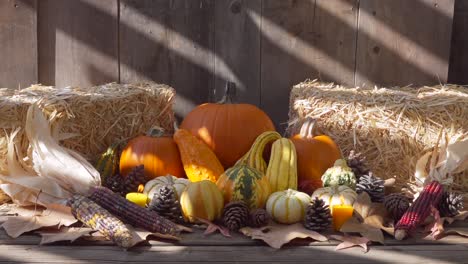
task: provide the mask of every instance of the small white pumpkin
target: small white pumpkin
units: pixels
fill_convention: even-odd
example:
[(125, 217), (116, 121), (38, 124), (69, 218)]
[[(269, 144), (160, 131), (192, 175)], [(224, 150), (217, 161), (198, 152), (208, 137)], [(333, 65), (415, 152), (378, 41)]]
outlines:
[(339, 185), (341, 186), (336, 186), (324, 187), (316, 189), (312, 195), (311, 199), (315, 199), (316, 196), (321, 199), (332, 209), (333, 205), (353, 205), (357, 197), (357, 193), (349, 187), (344, 185)]
[(153, 179), (149, 181), (145, 184), (145, 187), (143, 193), (147, 195), (150, 202), (156, 192), (161, 188), (165, 186), (168, 186), (173, 188), (179, 200), (182, 193), (190, 182), (188, 179), (182, 178), (178, 178), (172, 175), (168, 175), (164, 176), (160, 176)]
[(288, 190), (276, 192), (270, 195), (267, 201), (266, 209), (270, 216), (277, 222), (285, 224), (291, 224), (301, 222), (304, 218), (307, 206), (310, 201), (310, 196), (305, 193), (296, 191), (297, 190), (288, 189)]

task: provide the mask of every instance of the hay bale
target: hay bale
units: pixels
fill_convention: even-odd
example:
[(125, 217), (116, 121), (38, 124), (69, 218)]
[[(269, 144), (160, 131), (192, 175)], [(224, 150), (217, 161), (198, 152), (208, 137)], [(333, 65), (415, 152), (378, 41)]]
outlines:
[[(445, 131), (452, 142), (468, 138), (468, 88), (460, 86), (448, 85), (430, 87), (372, 88), (348, 88), (332, 84), (322, 83), (315, 81), (306, 81), (293, 87), (290, 98), (289, 125), (288, 131), (294, 130), (306, 116), (319, 119), (322, 130), (336, 140), (346, 158), (350, 150), (355, 149), (367, 156), (368, 163), (377, 176), (384, 178), (396, 177), (399, 185), (414, 181), (415, 163), (422, 153), (435, 146), (441, 129)], [(468, 191), (468, 171), (455, 175), (455, 189)]]
[[(169, 131), (173, 131), (174, 116), (172, 108), (175, 91), (167, 85), (151, 83), (122, 85), (112, 83), (89, 88), (69, 87), (62, 89), (51, 87), (36, 85), (20, 90), (0, 89), (0, 173), (7, 173), (5, 158), (7, 150), (7, 140), (6, 136), (18, 127), (24, 128), (28, 106), (39, 100), (40, 107), (48, 117), (55, 132), (60, 130), (63, 136), (62, 145), (79, 152), (90, 161), (94, 161), (109, 145), (117, 141), (131, 138), (146, 131), (152, 126), (157, 125)], [(22, 130), (18, 138), (21, 142), (21, 153), (27, 153), (28, 142)]]

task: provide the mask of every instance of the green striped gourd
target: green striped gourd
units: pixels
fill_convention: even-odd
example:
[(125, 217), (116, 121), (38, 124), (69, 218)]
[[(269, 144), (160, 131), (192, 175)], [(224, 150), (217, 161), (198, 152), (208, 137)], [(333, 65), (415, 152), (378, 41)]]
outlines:
[(291, 140), (286, 138), (282, 138), (273, 142), (272, 149), (270, 159), (267, 169), (266, 175), (269, 181), (270, 185), (271, 193), (275, 192), (290, 189), (297, 190), (297, 159), (295, 147)]
[(288, 190), (276, 192), (270, 195), (267, 202), (266, 209), (270, 216), (277, 222), (284, 224), (291, 224), (299, 222), (303, 220), (305, 215), (307, 206), (310, 202), (310, 196), (305, 193), (296, 191), (297, 190), (288, 189)]
[(228, 203), (234, 201), (243, 201), (248, 205), (250, 209), (263, 208), (270, 193), (270, 188), (268, 180), (260, 171), (245, 164), (238, 164), (227, 170), (221, 175), (216, 184), (223, 194), (225, 203)]
[(96, 169), (100, 174), (101, 178), (101, 182), (105, 182), (106, 178), (112, 176), (116, 175), (118, 173), (119, 165), (119, 150), (121, 143), (122, 142), (117, 142), (108, 147), (108, 149), (101, 155), (96, 163), (95, 167)]
[(356, 179), (355, 175), (350, 167), (346, 163), (345, 159), (338, 159), (334, 164), (334, 166), (330, 168), (322, 175), (321, 179), (324, 187), (334, 186), (339, 185), (344, 185), (349, 187), (355, 190), (356, 184)]
[(244, 156), (240, 158), (236, 164), (244, 163), (258, 170), (263, 173), (266, 173), (267, 165), (263, 157), (264, 150), (268, 143), (272, 142), (281, 138), (281, 136), (278, 132), (274, 131), (266, 131), (259, 135), (256, 139), (248, 152)]

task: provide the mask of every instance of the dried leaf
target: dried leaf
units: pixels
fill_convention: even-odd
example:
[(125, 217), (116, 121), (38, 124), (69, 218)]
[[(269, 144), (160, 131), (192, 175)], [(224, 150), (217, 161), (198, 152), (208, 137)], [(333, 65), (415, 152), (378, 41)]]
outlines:
[(356, 201), (353, 206), (355, 211), (355, 216), (346, 222), (340, 229), (341, 232), (350, 233), (359, 233), (363, 236), (375, 242), (384, 243), (384, 236), (381, 230), (383, 230), (392, 236), (394, 233), (394, 228), (385, 226), (387, 215), (386, 209), (382, 204), (378, 203), (372, 203), (370, 198), (367, 193), (363, 192), (358, 197)]
[(351, 236), (347, 235), (343, 236), (339, 235), (332, 235), (329, 237), (343, 242), (338, 245), (335, 249), (336, 250), (340, 250), (356, 246), (362, 247), (363, 248), (363, 252), (368, 252), (368, 243), (371, 241), (365, 237)]
[(438, 210), (433, 207), (432, 206), (431, 210), (434, 220), (432, 224), (428, 225), (427, 229), (429, 229), (431, 233), (430, 234), (430, 235), (432, 238), (437, 240), (438, 239), (444, 234), (444, 222), (443, 218), (441, 218), (439, 213)]
[(287, 225), (273, 224), (269, 226), (258, 228), (245, 227), (240, 229), (243, 234), (252, 238), (253, 239), (259, 239), (264, 241), (270, 246), (274, 248), (281, 248), (285, 244), (296, 238), (311, 238), (318, 241), (327, 241), (328, 239), (324, 236), (314, 231), (304, 228), (301, 223), (295, 223), (297, 224)]
[(204, 233), (204, 235), (208, 235), (213, 233), (219, 230), (222, 235), (226, 237), (231, 237), (229, 229), (226, 228), (226, 227), (219, 225), (216, 224), (208, 220), (200, 218), (197, 217), (197, 220), (207, 225), (207, 227)]
[(468, 237), (468, 227), (454, 227), (450, 228), (446, 228), (444, 232), (445, 235), (458, 235), (466, 237)]
[(40, 245), (61, 241), (67, 241), (74, 242), (76, 239), (89, 234), (94, 231), (90, 228), (61, 228), (55, 232), (47, 231), (38, 231), (42, 238), (40, 244)]
[(443, 220), (450, 224), (454, 222), (455, 221), (463, 221), (467, 219), (468, 217), (468, 211), (464, 211), (454, 217), (444, 217)]
[(151, 238), (155, 238), (155, 237), (164, 239), (180, 241), (180, 237), (170, 235), (166, 234), (154, 233), (139, 228), (135, 228), (129, 225), (126, 225), (128, 229), (132, 232), (133, 239), (132, 243), (132, 247), (144, 241), (151, 240)]
[(69, 207), (61, 205), (55, 204), (50, 204), (47, 209), (42, 211), (40, 210), (36, 211), (31, 208), (27, 209), (25, 208), (17, 209), (16, 213), (21, 212), (16, 216), (12, 216), (7, 219), (2, 225), (2, 226), (10, 237), (16, 238), (22, 234), (42, 227), (59, 226), (68, 226), (78, 221), (73, 217), (73, 216)]

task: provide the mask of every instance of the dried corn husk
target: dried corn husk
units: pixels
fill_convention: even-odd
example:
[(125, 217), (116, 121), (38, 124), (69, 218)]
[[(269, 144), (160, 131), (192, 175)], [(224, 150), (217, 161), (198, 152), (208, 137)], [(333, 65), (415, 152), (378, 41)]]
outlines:
[[(401, 187), (416, 181), (415, 176), (416, 163), (425, 153), (434, 151), (442, 131), (448, 141), (442, 144), (448, 145), (468, 139), (468, 87), (449, 85), (441, 85), (430, 87), (363, 88), (361, 87), (349, 88), (328, 83), (322, 83), (315, 81), (307, 81), (293, 87), (291, 92), (289, 131), (294, 131), (304, 118), (309, 117), (318, 119), (322, 130), (336, 141), (345, 156), (353, 149), (364, 154), (367, 158), (368, 165), (376, 175), (385, 179), (395, 177), (397, 186)], [(468, 191), (468, 173), (466, 169), (453, 174), (453, 189), (460, 191)], [(432, 157), (426, 156), (430, 162)]]
[(82, 194), (86, 195), (91, 187), (100, 185), (100, 177), (98, 172), (82, 157), (77, 153), (59, 145), (57, 138), (53, 137), (50, 125), (36, 103), (29, 107), (26, 120), (26, 132), (28, 141), (31, 147), (32, 162), (34, 171), (29, 170), (28, 166), (23, 167), (23, 164), (18, 160), (22, 160), (22, 154), (18, 151), (18, 146), (15, 141), (19, 129), (16, 129), (8, 140), (7, 164), (8, 168), (8, 175), (0, 175), (0, 179), (5, 182), (0, 188), (12, 198), (14, 202), (21, 205), (38, 204), (45, 205), (53, 203), (63, 203), (74, 194)]

